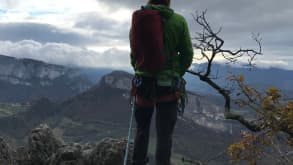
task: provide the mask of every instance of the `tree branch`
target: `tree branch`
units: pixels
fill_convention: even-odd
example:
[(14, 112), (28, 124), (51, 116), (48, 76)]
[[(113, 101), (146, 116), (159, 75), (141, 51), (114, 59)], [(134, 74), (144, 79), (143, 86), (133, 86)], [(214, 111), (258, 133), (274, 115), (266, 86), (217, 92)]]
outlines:
[[(201, 33), (196, 33), (197, 36), (193, 38), (195, 41), (194, 47), (200, 50), (201, 54), (201, 59), (205, 59), (207, 62), (207, 66), (204, 72), (202, 71), (195, 71), (191, 70), (187, 71), (187, 72), (200, 78), (200, 80), (205, 82), (208, 84), (224, 97), (225, 101), (224, 108), (225, 106), (225, 115), (226, 119), (230, 119), (238, 121), (250, 130), (253, 131), (259, 131), (260, 127), (254, 122), (246, 120), (243, 116), (236, 114), (231, 112), (231, 104), (230, 91), (227, 90), (219, 85), (214, 81), (213, 81), (211, 76), (212, 66), (216, 57), (220, 55), (224, 58), (230, 62), (235, 62), (239, 58), (246, 55), (249, 59), (248, 60), (249, 65), (252, 65), (256, 55), (261, 55), (261, 40), (259, 34), (253, 36), (253, 40), (254, 39), (258, 45), (258, 50), (250, 49), (239, 49), (235, 51), (231, 51), (223, 48), (224, 44), (224, 40), (218, 36), (222, 29), (220, 28), (215, 32), (214, 32), (206, 18), (206, 14), (207, 10), (200, 13), (196, 12), (196, 15), (192, 15), (195, 22), (202, 28)], [(209, 57), (206, 52), (212, 53)]]

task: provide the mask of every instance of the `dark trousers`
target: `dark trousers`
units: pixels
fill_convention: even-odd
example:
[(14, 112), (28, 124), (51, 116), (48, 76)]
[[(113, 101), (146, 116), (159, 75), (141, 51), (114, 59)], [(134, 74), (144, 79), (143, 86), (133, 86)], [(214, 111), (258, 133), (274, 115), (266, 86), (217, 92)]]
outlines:
[[(177, 118), (177, 101), (175, 100), (170, 102), (158, 103), (156, 105), (156, 131), (157, 135), (156, 154), (155, 156), (156, 160), (156, 165), (170, 165), (170, 161), (172, 144), (172, 136), (175, 125)], [(154, 111), (154, 107), (136, 107), (135, 112), (135, 119), (137, 124), (136, 133), (134, 144), (133, 162), (132, 165), (146, 165), (147, 161), (147, 155), (149, 139), (150, 126), (151, 122), (152, 115)]]

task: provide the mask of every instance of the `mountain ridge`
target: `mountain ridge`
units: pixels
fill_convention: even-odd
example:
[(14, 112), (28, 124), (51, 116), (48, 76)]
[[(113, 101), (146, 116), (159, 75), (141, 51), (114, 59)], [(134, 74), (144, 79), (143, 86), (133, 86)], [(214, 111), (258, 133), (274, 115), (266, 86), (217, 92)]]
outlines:
[[(285, 95), (288, 95), (288, 97), (293, 97), (293, 86), (290, 84), (293, 84), (293, 71), (284, 69), (271, 67), (272, 68), (261, 68), (255, 67), (250, 69), (243, 67), (235, 67), (232, 65), (223, 64), (217, 63), (213, 63), (212, 68), (211, 77), (217, 77), (213, 80), (221, 86), (226, 87), (230, 82), (226, 79), (232, 75), (243, 75), (245, 82), (251, 86), (260, 90), (264, 90), (270, 87), (275, 87), (281, 89)], [(187, 81), (187, 88), (192, 91), (203, 94), (208, 95), (214, 95), (218, 93), (206, 83), (201, 81), (197, 76), (186, 73), (185, 77)], [(206, 64), (196, 64), (192, 66), (193, 70), (198, 71), (204, 70), (206, 68)]]
[(88, 89), (92, 86), (92, 82), (91, 82), (77, 69), (64, 67), (59, 65), (49, 64), (41, 61), (30, 59), (19, 59), (12, 57), (0, 55), (0, 102), (24, 102), (28, 101), (32, 99), (43, 97), (48, 97), (54, 99), (63, 99), (76, 94), (84, 91)]

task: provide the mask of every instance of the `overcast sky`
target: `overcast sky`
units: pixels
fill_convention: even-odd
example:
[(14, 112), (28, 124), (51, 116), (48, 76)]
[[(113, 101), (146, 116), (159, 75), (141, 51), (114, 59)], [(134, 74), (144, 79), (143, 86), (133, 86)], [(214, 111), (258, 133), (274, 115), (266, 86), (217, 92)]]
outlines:
[[(40, 60), (51, 63), (74, 66), (129, 68), (129, 47), (128, 34), (132, 12), (148, 1), (146, 0), (84, 0), (80, 1), (64, 0), (0, 0), (0, 54), (22, 58), (31, 58)], [(199, 27), (195, 24), (192, 18), (192, 13), (199, 11), (208, 10), (207, 17), (212, 26), (216, 29), (222, 27), (223, 29), (220, 35), (226, 41), (224, 46), (228, 49), (247, 48), (255, 48), (255, 44), (251, 38), (251, 33), (260, 33), (262, 37), (263, 55), (258, 58), (257, 65), (265, 67), (274, 66), (289, 69), (293, 69), (293, 23), (292, 19), (293, 15), (293, 0), (182, 0), (173, 0), (171, 7), (178, 13), (184, 15), (189, 25), (191, 35), (194, 36), (195, 32), (200, 31)]]

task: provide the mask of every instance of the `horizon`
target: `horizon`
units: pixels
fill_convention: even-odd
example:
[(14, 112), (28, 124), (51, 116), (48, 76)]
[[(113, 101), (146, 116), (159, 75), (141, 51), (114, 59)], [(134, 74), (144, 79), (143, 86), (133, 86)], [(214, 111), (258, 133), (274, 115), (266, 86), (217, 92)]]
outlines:
[[(2, 32), (0, 35), (0, 54), (18, 58), (28, 58), (43, 61), (47, 63), (69, 66), (84, 67), (131, 68), (129, 58), (129, 48), (128, 33), (130, 26), (130, 21), (132, 12), (148, 1), (134, 1), (128, 0), (124, 1), (104, 0), (84, 0), (83, 3), (74, 3), (68, 0), (56, 1), (58, 0), (46, 0), (42, 1), (32, 0), (23, 1), (17, 0), (7, 0), (0, 3), (0, 29)], [(256, 2), (252, 0), (244, 0), (236, 1), (228, 0), (224, 2), (208, 0), (204, 2), (198, 1), (187, 0), (183, 2), (171, 1), (171, 8), (185, 17), (189, 25), (191, 37), (199, 30), (193, 21), (192, 14), (198, 11), (208, 10), (207, 14), (207, 18), (215, 30), (219, 27), (223, 28), (222, 33), (219, 34), (225, 41), (225, 48), (233, 50), (240, 48), (253, 48), (256, 46), (250, 36), (252, 32), (261, 34), (262, 38), (263, 55), (257, 57), (256, 66), (263, 68), (280, 68), (288, 70), (293, 70), (293, 59), (291, 53), (293, 49), (291, 46), (293, 43), (292, 22), (285, 19), (293, 15), (293, 9), (289, 7), (293, 2), (289, 0), (282, 0), (280, 3), (272, 0), (262, 0)], [(216, 60), (221, 63), (221, 58)]]
[[(0, 53), (0, 57), (2, 56), (19, 60), (27, 59), (28, 60), (33, 60), (37, 62), (41, 62), (46, 64), (53, 65), (75, 69), (94, 69), (92, 70), (99, 69), (103, 69), (115, 71), (123, 71), (131, 73), (134, 73), (134, 71), (132, 68), (128, 67), (113, 67), (99, 66), (95, 67), (87, 66), (75, 66), (73, 65), (71, 66), (59, 64), (49, 63), (42, 60), (23, 57), (14, 57), (1, 54)], [(288, 69), (280, 67), (274, 66), (260, 66), (256, 65), (251, 67), (247, 67), (247, 64), (241, 63), (236, 64), (232, 63), (226, 63), (219, 61), (215, 61), (214, 63), (213, 61), (213, 66), (215, 65), (219, 65), (223, 67), (228, 67), (240, 69), (251, 69), (256, 70), (260, 69), (267, 70), (274, 69), (286, 71), (293, 71), (293, 70)], [(203, 65), (207, 63), (193, 63), (191, 67), (190, 66), (191, 71), (197, 65)]]

